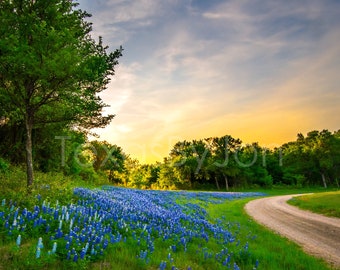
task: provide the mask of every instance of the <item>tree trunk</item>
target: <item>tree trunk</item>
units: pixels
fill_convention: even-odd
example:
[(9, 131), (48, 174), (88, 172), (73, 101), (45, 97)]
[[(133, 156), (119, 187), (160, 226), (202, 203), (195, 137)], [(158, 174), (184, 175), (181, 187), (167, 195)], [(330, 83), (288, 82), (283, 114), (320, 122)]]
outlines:
[(337, 176), (335, 179), (336, 184), (338, 188), (340, 187), (339, 184)]
[(113, 183), (113, 170), (109, 170), (109, 181)]
[(323, 172), (322, 174), (321, 174), (324, 187), (324, 188), (328, 188), (327, 187), (325, 176)]
[(25, 119), (26, 139), (26, 159), (27, 179), (27, 186), (28, 192), (30, 192), (34, 179), (33, 170), (33, 166), (32, 147), (32, 137), (33, 121), (33, 117), (28, 113), (27, 112)]
[(217, 189), (220, 190), (220, 188), (217, 177), (215, 175), (215, 180)]
[(229, 191), (229, 187), (227, 175), (223, 174), (225, 181), (226, 186), (226, 190)]

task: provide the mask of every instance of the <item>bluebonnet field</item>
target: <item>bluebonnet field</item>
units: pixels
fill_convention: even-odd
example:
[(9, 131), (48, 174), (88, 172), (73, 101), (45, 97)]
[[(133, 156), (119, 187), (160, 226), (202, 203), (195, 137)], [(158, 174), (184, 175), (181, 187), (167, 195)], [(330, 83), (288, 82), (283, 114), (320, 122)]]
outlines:
[[(198, 259), (218, 264), (220, 269), (240, 269), (238, 264), (241, 259), (250, 257), (251, 252), (248, 242), (242, 243), (238, 236), (237, 230), (231, 230), (236, 224), (211, 219), (205, 210), (204, 205), (253, 196), (260, 196), (264, 194), (255, 193), (197, 192), (140, 190), (105, 186), (99, 189), (75, 188), (74, 193), (78, 201), (67, 205), (60, 205), (57, 201), (52, 203), (38, 195), (39, 203), (32, 209), (20, 209), (15, 202), (2, 200), (0, 208), (0, 235), (3, 239), (13, 242), (18, 251), (26, 241), (36, 240), (32, 246), (31, 256), (36, 260), (40, 260), (48, 258), (56, 258), (76, 263), (83, 261), (93, 261), (100, 260), (108, 251), (112, 247), (121, 243), (128, 243), (134, 246), (136, 251), (135, 258), (145, 265), (155, 265), (160, 269), (177, 269), (179, 262), (176, 255), (180, 253), (186, 253), (195, 254)], [(154, 255), (159, 247), (165, 247), (167, 251), (162, 259)], [(252, 266), (255, 270), (259, 263), (256, 259), (252, 258)], [(219, 250), (212, 250), (210, 242), (215, 241)], [(194, 269), (193, 265), (185, 265), (185, 269)]]

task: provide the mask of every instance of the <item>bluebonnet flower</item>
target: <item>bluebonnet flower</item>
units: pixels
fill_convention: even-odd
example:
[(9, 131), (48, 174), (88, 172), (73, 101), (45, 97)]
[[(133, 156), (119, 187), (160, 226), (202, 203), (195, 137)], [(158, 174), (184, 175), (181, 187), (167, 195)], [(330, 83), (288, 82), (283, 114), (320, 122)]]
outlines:
[(57, 208), (56, 208), (54, 212), (54, 219), (57, 220), (59, 216), (59, 212)]
[(166, 262), (164, 261), (162, 261), (159, 266), (159, 269), (161, 270), (165, 270), (166, 268)]
[(108, 245), (108, 241), (109, 240), (105, 239), (103, 245), (103, 249), (106, 249)]
[(16, 244), (19, 248), (21, 244), (21, 235), (19, 234), (16, 240)]
[(56, 253), (57, 247), (57, 242), (54, 242), (53, 245), (52, 250), (52, 254)]
[(39, 237), (37, 247), (38, 248), (42, 249), (44, 247), (42, 239), (42, 237)]
[(73, 261), (76, 262), (78, 261), (78, 254), (76, 253), (73, 258)]
[(236, 270), (240, 270), (239, 266), (235, 263), (234, 262), (233, 269)]
[(80, 256), (81, 259), (84, 259), (86, 254), (86, 250), (84, 247), (81, 251)]
[(36, 250), (36, 257), (37, 259), (40, 258), (41, 254), (41, 249), (38, 247)]
[[(165, 241), (169, 240), (169, 252), (186, 251), (194, 241), (204, 240), (208, 242), (214, 238), (224, 246), (238, 240), (235, 235), (223, 227), (222, 221), (218, 221), (214, 224), (209, 221), (206, 210), (198, 204), (189, 204), (181, 205), (176, 203), (177, 199), (194, 198), (205, 203), (218, 203), (226, 199), (233, 199), (245, 196), (245, 193), (207, 192), (175, 192), (145, 191), (103, 186), (102, 190), (93, 190), (82, 188), (75, 188), (74, 193), (79, 199), (78, 203), (66, 205), (59, 205), (59, 201), (54, 205), (44, 201), (34, 207), (34, 211), (29, 211), (25, 209), (20, 212), (11, 202), (5, 210), (0, 212), (0, 217), (3, 221), (3, 225), (9, 233), (15, 228), (22, 230), (30, 231), (32, 225), (38, 228), (45, 225), (45, 231), (50, 241), (56, 241), (63, 243), (58, 249), (58, 253), (63, 254), (69, 259), (85, 259), (88, 251), (92, 259), (104, 252), (108, 246), (123, 241), (134, 241), (135, 245), (139, 241), (143, 249), (137, 257), (148, 259), (155, 249), (155, 236)], [(233, 255), (226, 248), (215, 254), (208, 250), (201, 250), (204, 256), (208, 261), (212, 258), (221, 263), (230, 263), (230, 259)], [(56, 242), (54, 242), (51, 254), (56, 252)], [(172, 263), (173, 259), (170, 252), (168, 262)], [(37, 248), (43, 249), (42, 241)], [(166, 268), (166, 261), (160, 265)], [(2, 207), (6, 207), (4, 199)], [(247, 243), (244, 249), (248, 249)], [(223, 261), (226, 255), (229, 256)]]
[(140, 259), (144, 259), (144, 261), (147, 257), (148, 253), (145, 249), (145, 251), (141, 250), (139, 256), (136, 256), (140, 258)]
[(85, 246), (85, 253), (87, 253), (89, 247), (89, 243), (87, 242)]

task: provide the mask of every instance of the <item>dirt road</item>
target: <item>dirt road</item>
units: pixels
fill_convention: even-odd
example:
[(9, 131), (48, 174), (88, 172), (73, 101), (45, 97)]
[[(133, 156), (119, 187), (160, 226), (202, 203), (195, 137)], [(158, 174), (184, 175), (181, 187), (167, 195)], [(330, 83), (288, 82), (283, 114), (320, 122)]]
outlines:
[(335, 268), (340, 270), (340, 219), (336, 218), (331, 218), (305, 211), (299, 209), (286, 203), (286, 201), (293, 197), (299, 195), (287, 195), (283, 196), (280, 196), (257, 199), (249, 202), (245, 207), (246, 212), (261, 224), (294, 241), (303, 247), (304, 251), (315, 256), (320, 257), (329, 262)]

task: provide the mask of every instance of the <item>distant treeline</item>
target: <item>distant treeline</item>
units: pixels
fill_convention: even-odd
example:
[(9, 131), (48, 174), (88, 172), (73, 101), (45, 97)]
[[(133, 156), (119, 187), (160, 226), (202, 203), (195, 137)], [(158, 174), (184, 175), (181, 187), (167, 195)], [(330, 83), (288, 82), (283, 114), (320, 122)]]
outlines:
[[(180, 141), (175, 144), (168, 155), (163, 161), (152, 164), (140, 164), (138, 160), (132, 158), (124, 152), (122, 148), (104, 141), (86, 141), (86, 134), (68, 129), (63, 131), (62, 136), (58, 135), (61, 131), (56, 124), (34, 129), (33, 134), (34, 147), (33, 153), (35, 169), (44, 172), (62, 172), (66, 175), (80, 177), (87, 181), (95, 182), (99, 180), (104, 180), (113, 184), (144, 189), (189, 189), (210, 188), (228, 190), (232, 188), (267, 187), (274, 185), (311, 186), (339, 186), (340, 166), (340, 130), (333, 133), (327, 130), (309, 132), (306, 136), (298, 134), (296, 141), (290, 142), (274, 149), (269, 149), (262, 147), (257, 143), (245, 145), (240, 139), (235, 139), (229, 135), (190, 141)], [(24, 138), (24, 133), (20, 126), (13, 126), (1, 125), (0, 130), (0, 171), (9, 170), (9, 166), (21, 165), (25, 163)]]
[(213, 187), (217, 189), (244, 188), (257, 186), (268, 187), (275, 185), (289, 185), (298, 187), (307, 186), (339, 186), (340, 164), (340, 131), (332, 133), (327, 130), (309, 132), (306, 136), (298, 134), (296, 141), (287, 143), (275, 149), (269, 149), (262, 147), (257, 143), (244, 145), (240, 139), (236, 139), (228, 135), (221, 137), (215, 137), (198, 140), (177, 142), (163, 162), (151, 165), (141, 165), (134, 161), (125, 163), (128, 174), (123, 173), (118, 177), (123, 185), (142, 188), (181, 189), (207, 187)]

